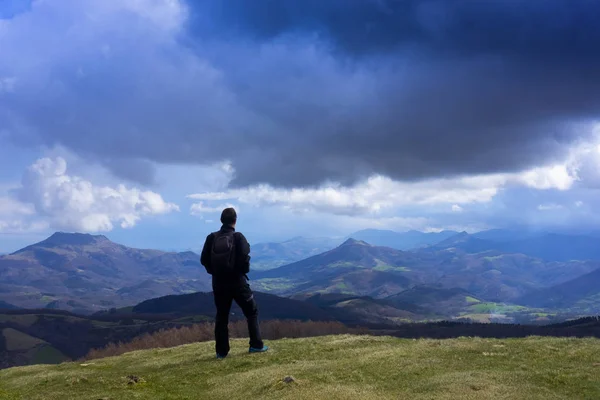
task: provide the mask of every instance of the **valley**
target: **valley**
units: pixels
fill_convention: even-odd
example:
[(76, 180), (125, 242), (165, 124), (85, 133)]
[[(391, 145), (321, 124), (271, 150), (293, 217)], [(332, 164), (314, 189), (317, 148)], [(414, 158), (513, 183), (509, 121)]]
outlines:
[[(495, 246), (507, 246), (507, 239), (518, 235), (494, 230), (473, 235), (445, 231), (440, 234), (367, 230), (359, 232), (355, 236), (369, 236), (372, 240), (404, 247), (410, 243), (418, 247), (408, 250), (375, 245), (351, 237), (336, 246), (337, 239), (317, 238), (295, 238), (279, 244), (258, 244), (251, 248), (252, 265), (262, 262), (262, 269), (251, 267), (250, 282), (255, 290), (284, 297), (305, 298), (321, 294), (340, 294), (364, 299), (345, 304), (344, 308), (394, 307), (401, 311), (392, 313), (398, 321), (464, 318), (479, 320), (504, 318), (508, 321), (545, 320), (598, 313), (600, 292), (598, 288), (600, 261), (594, 258), (562, 261), (534, 257), (523, 253), (498, 251)], [(210, 277), (199, 263), (199, 255), (192, 252), (175, 253), (149, 249), (134, 249), (113, 242), (104, 236), (82, 234), (56, 233), (47, 239), (0, 258), (0, 308), (61, 309), (82, 314), (135, 305), (145, 300), (170, 295), (181, 295), (211, 291)], [(537, 241), (537, 252), (556, 251), (556, 234), (521, 235), (525, 242)], [(598, 242), (596, 238), (575, 236), (573, 240), (586, 244)], [(594, 255), (591, 247), (582, 254)], [(434, 239), (440, 242), (427, 245)]]
[[(457, 233), (434, 244), (422, 244), (408, 250), (375, 245), (351, 237), (336, 245), (334, 240), (295, 238), (278, 247), (273, 244), (252, 246), (251, 256), (264, 261), (263, 268), (252, 268), (249, 277), (264, 320), (334, 322), (375, 332), (404, 332), (413, 336), (423, 332), (439, 332), (444, 321), (472, 324), (542, 327), (600, 314), (600, 261), (594, 258), (577, 260), (550, 260), (516, 252), (503, 252), (488, 243), (500, 243), (507, 238), (497, 231), (473, 235)], [(192, 252), (164, 252), (159, 250), (130, 248), (113, 242), (104, 236), (57, 233), (47, 239), (0, 258), (0, 321), (2, 365), (9, 366), (82, 357), (91, 350), (165, 329), (214, 321), (215, 312), (209, 276), (199, 262), (199, 255)], [(235, 305), (230, 316), (234, 322), (244, 317)], [(277, 262), (285, 265), (273, 267), (276, 254), (282, 255)], [(546, 240), (526, 235), (523, 240)], [(464, 243), (479, 243), (477, 249)], [(550, 239), (548, 247), (557, 244)]]

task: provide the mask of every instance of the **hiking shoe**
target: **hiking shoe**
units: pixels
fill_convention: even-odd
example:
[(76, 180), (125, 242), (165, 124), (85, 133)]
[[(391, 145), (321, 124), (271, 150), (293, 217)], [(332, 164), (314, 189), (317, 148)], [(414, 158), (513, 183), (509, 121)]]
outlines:
[(225, 356), (218, 354), (217, 353), (216, 358), (219, 360), (224, 359), (226, 358), (226, 354)]
[(260, 353), (265, 352), (270, 349), (266, 345), (261, 348), (256, 348), (250, 347), (249, 349), (249, 353)]

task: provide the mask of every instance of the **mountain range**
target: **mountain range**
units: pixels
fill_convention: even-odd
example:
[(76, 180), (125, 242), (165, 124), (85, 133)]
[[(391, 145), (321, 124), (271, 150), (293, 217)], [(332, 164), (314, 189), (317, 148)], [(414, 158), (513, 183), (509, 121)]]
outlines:
[(210, 278), (200, 264), (198, 255), (192, 252), (170, 253), (154, 250), (135, 249), (114, 243), (104, 236), (83, 234), (55, 233), (47, 239), (0, 258), (0, 300), (26, 308), (52, 307), (87, 312), (113, 307), (133, 304), (151, 297), (176, 293), (185, 293), (211, 290)]
[(339, 245), (343, 241), (339, 239), (323, 237), (317, 238), (296, 237), (279, 243), (259, 243), (251, 246), (252, 262), (252, 268), (255, 270), (266, 270), (282, 266), (330, 250)]
[(535, 307), (554, 309), (567, 307), (576, 310), (581, 313), (596, 314), (600, 313), (600, 268), (589, 273), (551, 287), (534, 291), (527, 294), (517, 300), (519, 304)]
[(363, 241), (375, 246), (389, 247), (399, 250), (410, 250), (433, 245), (458, 234), (460, 232), (452, 231), (446, 231), (426, 233), (414, 230), (406, 232), (397, 232), (389, 230), (365, 229), (351, 234), (347, 239), (352, 238), (358, 240)]
[[(303, 299), (316, 295), (338, 294), (349, 297), (336, 306), (336, 313), (346, 310), (375, 310), (398, 319), (411, 319), (469, 314), (471, 309), (484, 309), (483, 304), (514, 304), (528, 307), (560, 309), (576, 307), (591, 313), (600, 302), (593, 282), (597, 282), (595, 271), (600, 268), (600, 261), (594, 260), (596, 237), (495, 230), (476, 234), (445, 232), (431, 234), (408, 232), (400, 236), (443, 239), (433, 244), (420, 243), (419, 247), (407, 251), (385, 246), (378, 246), (352, 238), (336, 246), (336, 240), (297, 238), (278, 244), (260, 244), (252, 247), (252, 270), (249, 275), (254, 289), (262, 292)], [(211, 291), (210, 277), (199, 263), (199, 255), (192, 252), (178, 253), (147, 249), (134, 249), (112, 242), (104, 236), (81, 234), (57, 233), (45, 240), (0, 258), (0, 307), (45, 308), (62, 309), (85, 313), (137, 304), (148, 299), (169, 295)], [(266, 271), (254, 268), (255, 258), (274, 265), (293, 259), (300, 259)], [(572, 242), (579, 243), (580, 256), (572, 261), (563, 250)], [(551, 301), (536, 301), (546, 290), (568, 294)], [(383, 231), (383, 237), (399, 237), (388, 231)], [(362, 233), (375, 236), (378, 231), (369, 230)], [(538, 243), (529, 249), (521, 243)]]
[(445, 289), (461, 289), (489, 301), (510, 302), (531, 291), (563, 283), (600, 268), (600, 261), (547, 262), (521, 254), (505, 254), (494, 251), (470, 254), (450, 248), (437, 250), (430, 248), (418, 251), (401, 251), (387, 247), (373, 246), (365, 242), (349, 239), (337, 248), (292, 264), (267, 271), (255, 272), (251, 274), (255, 286), (262, 290), (284, 295), (303, 293), (330, 293), (334, 292), (379, 298), (390, 296), (419, 285), (436, 285)]
[(403, 232), (397, 232), (389, 230), (367, 229), (352, 233), (345, 238), (311, 237), (297, 237), (281, 242), (260, 243), (252, 244), (252, 269), (257, 270), (268, 270), (289, 264), (333, 249), (348, 239), (360, 240), (375, 246), (389, 247), (394, 249), (415, 251), (421, 249), (430, 248), (436, 250), (453, 247), (471, 253), (495, 250), (505, 253), (519, 253), (549, 261), (590, 260), (600, 260), (600, 252), (598, 244), (600, 237), (600, 232), (591, 232), (586, 234), (560, 233), (510, 229), (492, 229), (471, 234), (449, 230), (438, 232), (422, 232), (414, 230)]
[(430, 249), (435, 250), (453, 248), (469, 253), (476, 253), (495, 250), (502, 253), (521, 254), (549, 261), (594, 260), (600, 260), (600, 239), (592, 236), (570, 235), (553, 233), (523, 234), (519, 235), (509, 231), (501, 231), (491, 232), (490, 231), (472, 235), (465, 232), (461, 232), (431, 246)]

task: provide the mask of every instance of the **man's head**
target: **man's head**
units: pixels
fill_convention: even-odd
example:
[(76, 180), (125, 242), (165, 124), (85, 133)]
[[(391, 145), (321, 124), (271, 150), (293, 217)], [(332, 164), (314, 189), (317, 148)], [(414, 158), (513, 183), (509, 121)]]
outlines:
[(235, 210), (235, 209), (230, 207), (223, 210), (221, 216), (220, 220), (223, 225), (235, 225), (237, 220), (237, 214)]

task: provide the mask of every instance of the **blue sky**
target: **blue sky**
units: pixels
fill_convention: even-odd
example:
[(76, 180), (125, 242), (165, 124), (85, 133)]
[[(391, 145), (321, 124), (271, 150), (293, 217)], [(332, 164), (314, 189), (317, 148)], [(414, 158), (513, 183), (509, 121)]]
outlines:
[(600, 44), (600, 4), (585, 0), (450, 2), (438, 0), (284, 0), (278, 1), (208, 0), (196, 3), (183, 0), (37, 0), (0, 2), (0, 251), (11, 251), (58, 230), (101, 233), (128, 245), (169, 249), (198, 249), (207, 233), (217, 228), (220, 209), (231, 204), (239, 209), (239, 226), (253, 242), (304, 236), (343, 236), (362, 228), (476, 231), (495, 227), (518, 227), (555, 230), (596, 230), (600, 221), (600, 124), (600, 56), (596, 50)]

